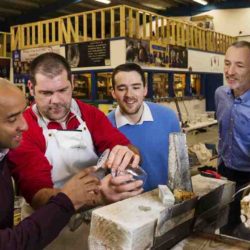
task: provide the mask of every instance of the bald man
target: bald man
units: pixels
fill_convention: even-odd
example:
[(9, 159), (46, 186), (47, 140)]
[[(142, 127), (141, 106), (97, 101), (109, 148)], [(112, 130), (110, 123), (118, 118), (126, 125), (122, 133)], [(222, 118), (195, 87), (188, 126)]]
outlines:
[(54, 239), (68, 222), (75, 211), (83, 206), (91, 207), (95, 205), (100, 201), (99, 188), (99, 180), (91, 174), (95, 168), (89, 168), (82, 171), (67, 182), (59, 192), (49, 200), (47, 204), (13, 228), (14, 195), (10, 173), (8, 168), (8, 164), (5, 157), (9, 148), (14, 148), (18, 147), (22, 139), (22, 133), (29, 128), (23, 116), (23, 113), (26, 107), (26, 102), (23, 94), (15, 85), (4, 79), (0, 78), (0, 205), (0, 249), (8, 250), (9, 249), (42, 249)]

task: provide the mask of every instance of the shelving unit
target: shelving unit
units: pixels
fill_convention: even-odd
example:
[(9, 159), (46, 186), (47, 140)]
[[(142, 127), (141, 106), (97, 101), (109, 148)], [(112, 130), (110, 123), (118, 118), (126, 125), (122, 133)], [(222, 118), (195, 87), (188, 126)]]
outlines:
[(112, 86), (112, 73), (108, 72), (103, 72), (105, 73), (97, 73), (97, 99), (100, 100), (111, 100), (113, 99), (111, 94)]
[(168, 78), (168, 74), (166, 73), (154, 73), (153, 76), (153, 97), (154, 99), (163, 98), (169, 97), (169, 93), (168, 89), (169, 87)]
[(174, 87), (173, 85), (175, 96), (178, 97), (182, 97), (184, 96), (184, 92), (186, 84), (186, 75), (184, 74), (176, 74), (178, 73), (174, 74)]
[(91, 95), (91, 75), (87, 73), (79, 74), (75, 74), (77, 73), (73, 74), (72, 75), (72, 81), (74, 84), (73, 97), (79, 98), (82, 99), (90, 99)]

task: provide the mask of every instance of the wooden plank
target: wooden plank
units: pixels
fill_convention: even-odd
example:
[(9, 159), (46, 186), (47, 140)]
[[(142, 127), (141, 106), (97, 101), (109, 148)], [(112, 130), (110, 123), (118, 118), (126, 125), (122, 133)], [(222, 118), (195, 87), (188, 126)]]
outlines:
[(160, 19), (161, 25), (160, 32), (160, 36), (163, 40), (165, 36), (164, 23), (164, 19), (162, 16)]
[(18, 49), (19, 47), (19, 38), (18, 40), (19, 34), (20, 26), (13, 26), (10, 28), (11, 36), (11, 49), (12, 51)]
[(146, 14), (147, 13), (143, 12), (143, 25), (142, 23), (143, 27), (143, 35), (142, 36), (144, 40), (146, 37), (146, 29), (147, 25), (146, 18)]
[(3, 57), (6, 57), (7, 55), (7, 37), (6, 33), (3, 33), (3, 38), (2, 53)]
[(110, 33), (112, 39), (113, 38), (115, 37), (115, 19), (114, 10), (112, 7), (110, 14), (110, 18), (111, 18), (110, 22), (111, 28), (110, 26), (111, 34)]
[(49, 22), (45, 22), (45, 28), (46, 26), (45, 31), (45, 38), (46, 36), (45, 41), (45, 45), (49, 45), (49, 41), (50, 43), (49, 38), (50, 40), (49, 33)]
[(105, 39), (105, 12), (103, 9), (101, 12), (101, 39)]
[(150, 14), (149, 17), (149, 35), (151, 40), (153, 37), (153, 27), (152, 23), (153, 21), (152, 14)]
[(159, 17), (157, 16), (155, 16), (155, 37), (158, 41), (159, 37)]
[(88, 40), (87, 27), (87, 14), (84, 14), (83, 17), (83, 40), (86, 41)]
[(128, 25), (129, 27), (128, 28), (129, 32), (128, 36), (132, 38), (134, 34), (133, 33), (133, 9), (131, 8), (129, 8), (129, 19), (128, 23), (129, 21)]
[(139, 11), (136, 11), (136, 38), (140, 38), (140, 15)]
[(94, 12), (93, 11), (91, 16), (92, 18), (92, 40), (96, 40), (96, 13)]
[(125, 17), (125, 6), (123, 5), (121, 6), (120, 7), (120, 36), (123, 37), (125, 36), (125, 20), (126, 22)]
[(77, 14), (74, 18), (74, 27), (72, 27), (72, 30), (73, 42), (79, 42), (79, 17)]

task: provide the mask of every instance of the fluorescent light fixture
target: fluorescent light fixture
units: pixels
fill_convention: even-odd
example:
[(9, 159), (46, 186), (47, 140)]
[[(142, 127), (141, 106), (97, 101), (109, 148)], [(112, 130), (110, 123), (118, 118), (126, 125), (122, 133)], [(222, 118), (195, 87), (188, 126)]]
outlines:
[(106, 4), (110, 4), (112, 2), (109, 0), (96, 0), (94, 1), (100, 2)]
[(203, 5), (207, 5), (209, 3), (207, 1), (203, 0), (193, 0), (193, 1)]

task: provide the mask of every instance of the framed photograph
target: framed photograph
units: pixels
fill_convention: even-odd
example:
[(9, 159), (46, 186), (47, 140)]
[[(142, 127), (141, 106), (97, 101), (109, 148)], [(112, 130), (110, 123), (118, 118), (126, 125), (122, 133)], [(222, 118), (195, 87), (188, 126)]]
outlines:
[(26, 93), (26, 89), (25, 84), (21, 83), (16, 83), (15, 86), (17, 86), (25, 95)]

